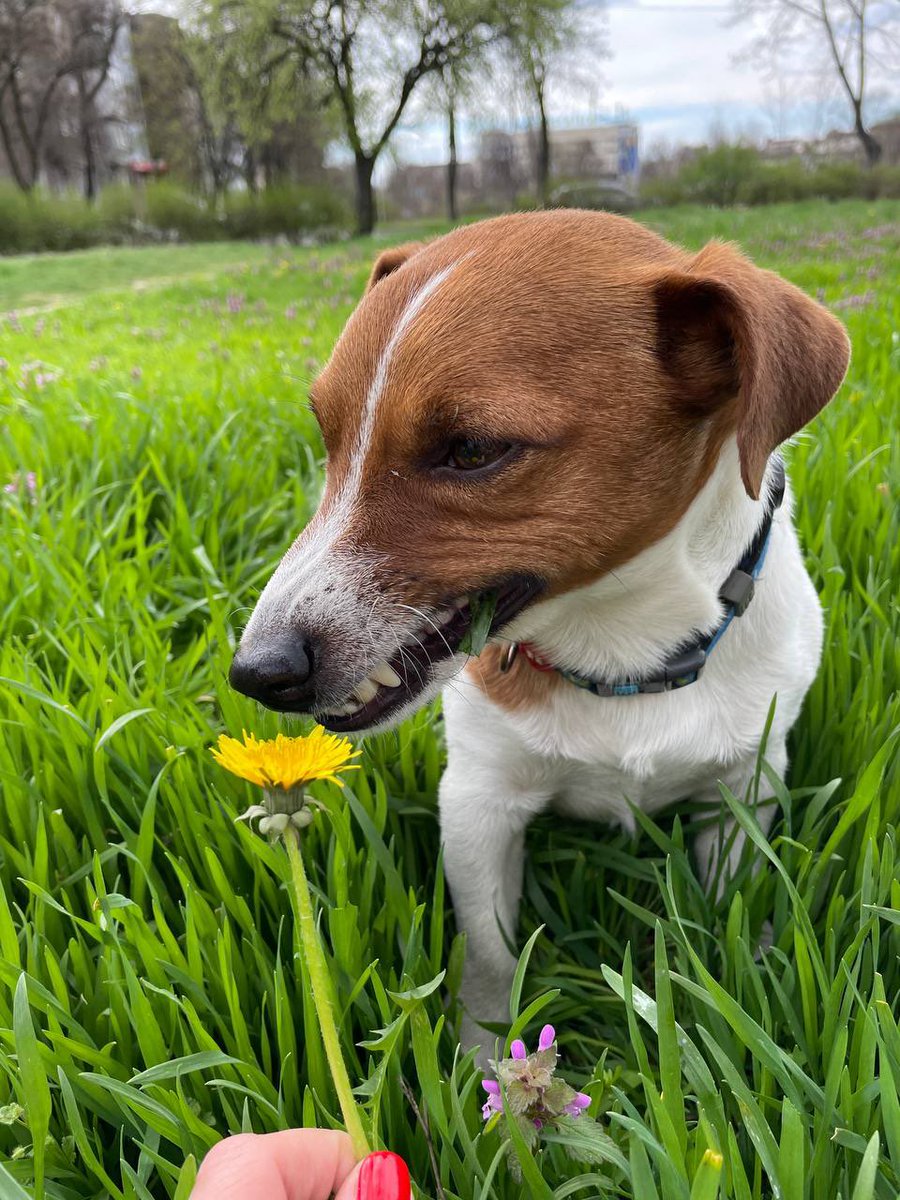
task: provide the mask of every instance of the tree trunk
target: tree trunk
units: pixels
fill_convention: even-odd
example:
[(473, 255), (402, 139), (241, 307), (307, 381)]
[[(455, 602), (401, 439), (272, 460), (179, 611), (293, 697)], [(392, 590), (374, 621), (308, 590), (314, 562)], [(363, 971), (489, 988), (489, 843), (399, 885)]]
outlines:
[(538, 84), (536, 92), (539, 114), (539, 140), (537, 158), (537, 197), (540, 207), (544, 208), (548, 206), (549, 196), (550, 161), (550, 144), (549, 125), (546, 112), (543, 83)]
[(457, 155), (455, 99), (450, 96), (447, 107), (449, 152), (446, 177), (447, 193), (447, 210), (449, 219), (455, 222), (458, 218), (457, 193), (457, 168), (458, 164)]
[(94, 201), (96, 194), (96, 170), (90, 125), (86, 124), (83, 129), (82, 139), (83, 143), (84, 165), (83, 177), (85, 198), (90, 204)]
[(252, 196), (258, 193), (257, 171), (257, 163), (255, 154), (251, 148), (245, 146), (242, 162), (242, 173), (248, 191)]
[(865, 153), (867, 166), (872, 169), (882, 157), (882, 147), (865, 127), (862, 118), (861, 106), (854, 105), (855, 119), (854, 130), (862, 145)]
[(85, 198), (88, 203), (92, 203), (96, 194), (96, 169), (89, 108), (89, 104), (84, 91), (82, 80), (79, 78), (81, 136), (83, 160), (83, 189)]
[[(25, 172), (20, 165), (17, 157), (18, 147), (14, 146), (12, 134), (1, 110), (0, 111), (0, 142), (3, 146), (8, 164), (14, 180), (16, 184), (23, 192), (27, 193), (31, 191), (33, 186), (33, 180), (28, 179)], [(3, 96), (0, 94), (0, 106), (3, 102)]]
[(376, 220), (376, 206), (372, 178), (375, 162), (374, 158), (358, 151), (355, 157), (356, 179), (356, 203), (357, 233), (364, 235), (373, 232)]

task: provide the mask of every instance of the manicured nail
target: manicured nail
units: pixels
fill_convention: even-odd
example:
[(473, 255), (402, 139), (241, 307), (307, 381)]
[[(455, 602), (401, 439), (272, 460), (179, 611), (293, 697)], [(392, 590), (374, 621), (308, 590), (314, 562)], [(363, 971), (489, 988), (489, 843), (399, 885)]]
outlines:
[(404, 1161), (394, 1153), (387, 1151), (381, 1151), (369, 1155), (364, 1161), (358, 1178), (357, 1193), (357, 1200), (410, 1200), (411, 1190), (409, 1171)]

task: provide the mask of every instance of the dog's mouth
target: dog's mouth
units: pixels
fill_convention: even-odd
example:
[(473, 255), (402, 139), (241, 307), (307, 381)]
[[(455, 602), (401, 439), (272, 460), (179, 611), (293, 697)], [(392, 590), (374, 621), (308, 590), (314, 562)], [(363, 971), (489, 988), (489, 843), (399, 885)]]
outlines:
[[(362, 681), (355, 685), (347, 701), (333, 712), (317, 713), (317, 719), (328, 729), (341, 733), (361, 730), (382, 723), (422, 694), (434, 679), (434, 667), (457, 654), (472, 626), (475, 608), (473, 597), (465, 596), (439, 609), (412, 632), (407, 640), (392, 657), (377, 664)], [(532, 577), (518, 576), (489, 591), (496, 597), (489, 634), (497, 633), (525, 608), (542, 590), (543, 583)], [(480, 600), (487, 592), (480, 592), (475, 594)]]

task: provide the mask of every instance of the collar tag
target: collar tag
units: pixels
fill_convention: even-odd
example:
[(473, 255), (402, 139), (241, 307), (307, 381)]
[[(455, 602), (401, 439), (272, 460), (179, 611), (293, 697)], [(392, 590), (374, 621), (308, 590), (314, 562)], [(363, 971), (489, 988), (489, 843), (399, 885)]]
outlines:
[(744, 614), (753, 597), (755, 588), (755, 581), (752, 575), (736, 567), (721, 588), (719, 595), (722, 602), (727, 606), (731, 606), (734, 611), (734, 615), (739, 617)]
[(519, 645), (515, 642), (508, 642), (502, 649), (500, 653), (499, 664), (499, 669), (502, 674), (506, 674), (512, 667), (519, 653)]

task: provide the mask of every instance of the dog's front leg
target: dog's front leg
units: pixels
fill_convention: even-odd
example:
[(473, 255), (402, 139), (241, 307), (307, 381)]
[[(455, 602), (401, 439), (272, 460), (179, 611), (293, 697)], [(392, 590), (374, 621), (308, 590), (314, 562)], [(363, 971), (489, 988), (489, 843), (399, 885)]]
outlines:
[(525, 829), (532, 818), (546, 807), (549, 797), (543, 793), (518, 789), (501, 764), (477, 762), (455, 750), (440, 784), (440, 808), (445, 870), (450, 887), (458, 928), (468, 936), (462, 995), (465, 1012), (460, 1038), (466, 1048), (480, 1043), (483, 1057), (493, 1050), (494, 1037), (479, 1026), (478, 1021), (508, 1021), (508, 999), (516, 962), (506, 943), (513, 944), (522, 885)]

